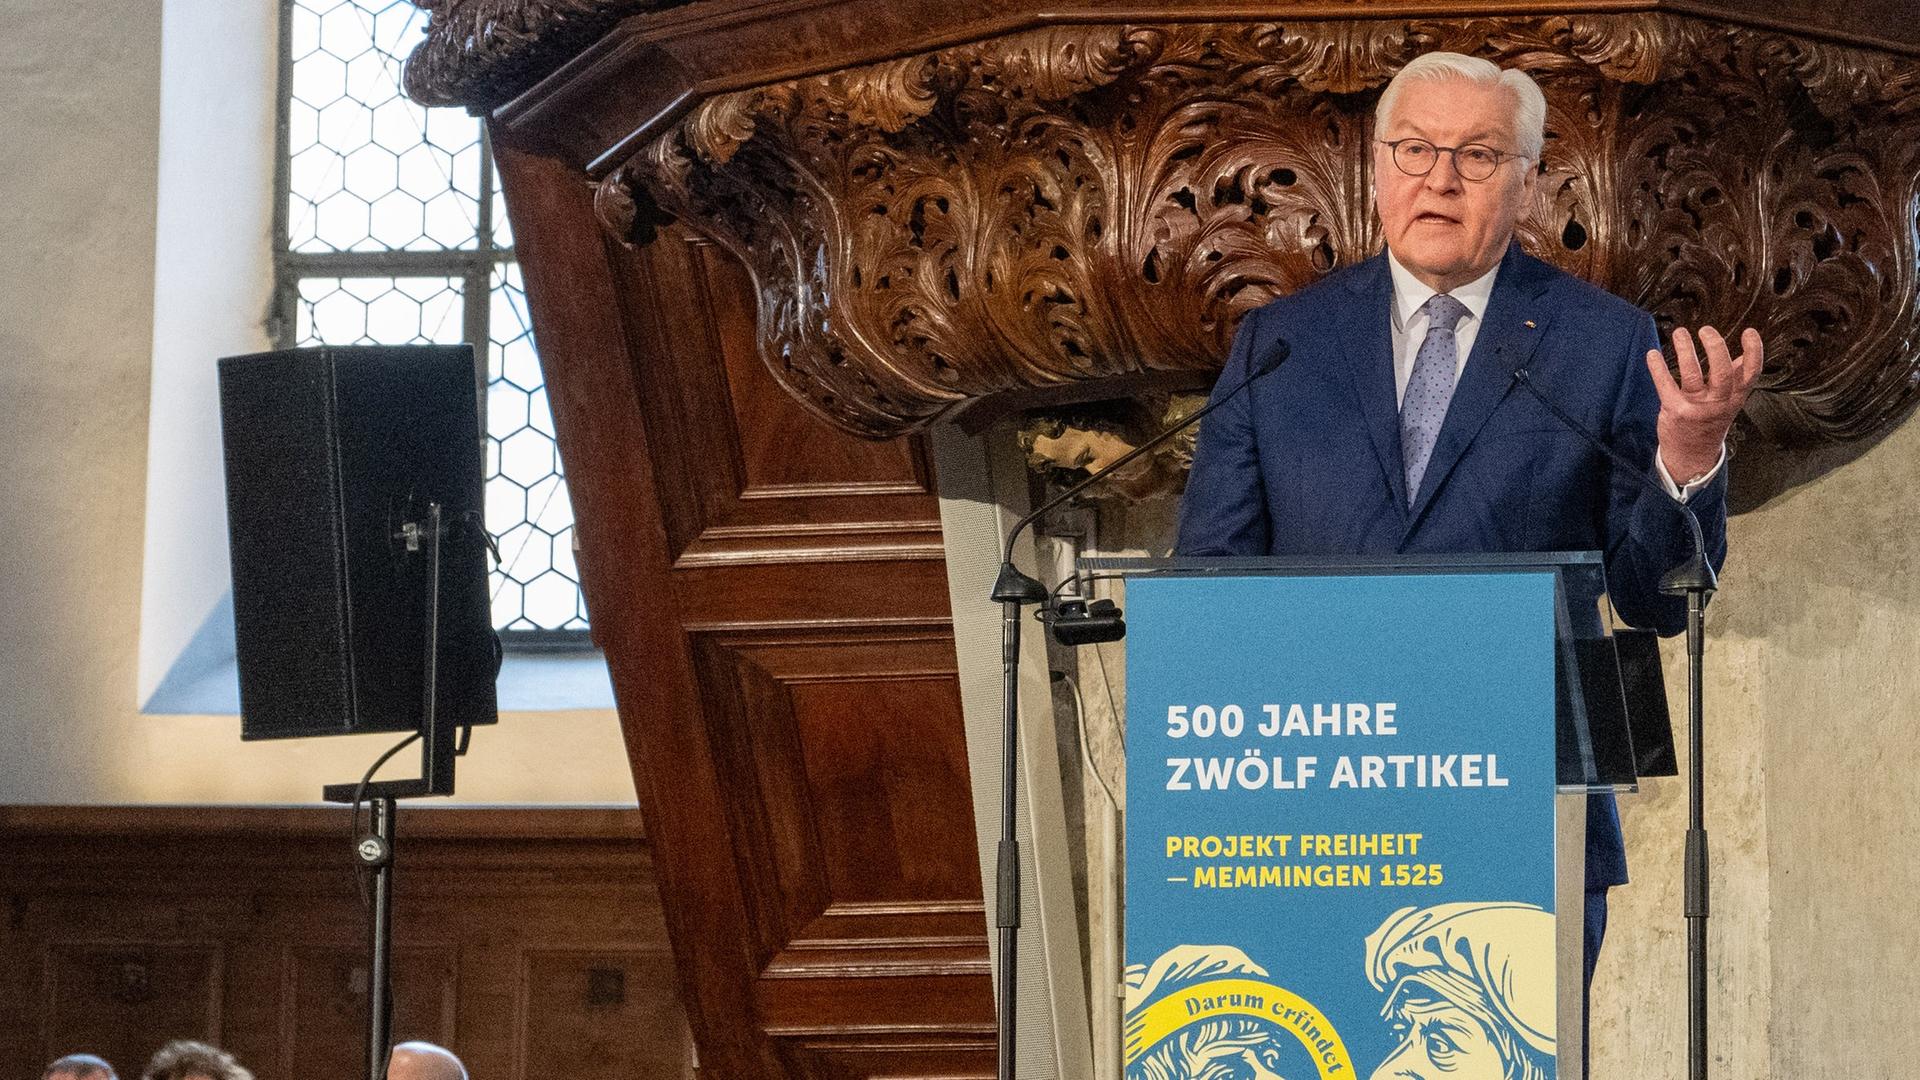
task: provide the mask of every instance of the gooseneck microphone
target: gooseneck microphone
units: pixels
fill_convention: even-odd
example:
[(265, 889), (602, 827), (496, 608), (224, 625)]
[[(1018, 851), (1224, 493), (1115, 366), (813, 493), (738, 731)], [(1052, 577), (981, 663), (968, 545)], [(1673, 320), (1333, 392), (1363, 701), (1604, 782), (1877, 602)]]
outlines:
[[(1028, 603), (1046, 603), (1050, 593), (1039, 581), (1013, 567), (1012, 547), (1020, 532), (1049, 511), (1112, 475), (1135, 459), (1188, 428), (1244, 390), (1254, 380), (1275, 371), (1290, 355), (1290, 344), (1276, 338), (1241, 381), (1197, 411), (1051, 499), (1019, 520), (1008, 532), (1002, 549), (1003, 559), (990, 599), (1003, 607), (1003, 707), (1001, 791), (1001, 837), (998, 846), (996, 880), (998, 1079), (1013, 1080), (1015, 1063), (1016, 982), (1020, 895), (1019, 847), (1014, 832), (1017, 769), (1017, 686), (1021, 609)], [(1073, 644), (1114, 639), (1105, 635), (1125, 626), (1109, 601), (1097, 601), (1100, 610), (1087, 612), (1099, 624), (1086, 626)]]
[(1524, 387), (1562, 423), (1612, 460), (1621, 470), (1672, 502), (1688, 523), (1695, 551), (1689, 559), (1661, 575), (1661, 592), (1687, 597), (1689, 792), (1689, 826), (1685, 835), (1683, 914), (1687, 924), (1689, 1076), (1695, 1080), (1707, 1077), (1707, 941), (1709, 861), (1708, 835), (1704, 825), (1703, 704), (1704, 610), (1718, 583), (1707, 555), (1701, 526), (1694, 510), (1648, 472), (1579, 424), (1535, 385), (1525, 367), (1514, 370), (1513, 383)]
[[(1285, 339), (1276, 339), (1249, 373), (1228, 393), (1220, 396), (1184, 419), (1047, 501), (1018, 521), (1008, 533), (1003, 549), (1002, 581), (996, 583), (992, 599), (999, 603), (1015, 598), (1001, 593), (1008, 571), (1018, 574), (1011, 566), (1012, 545), (1020, 532), (1043, 515), (1108, 477), (1138, 457), (1193, 425), (1238, 394), (1253, 381), (1277, 369), (1290, 355), (1290, 345)], [(1026, 602), (1043, 602), (1046, 598), (1045, 590), (1036, 593), (1023, 593), (1019, 598)], [(1041, 588), (1036, 580), (1032, 587)]]
[(1686, 501), (1677, 497), (1644, 466), (1629, 459), (1622, 453), (1587, 429), (1537, 387), (1526, 367), (1514, 369), (1511, 382), (1524, 388), (1565, 426), (1577, 434), (1592, 447), (1604, 454), (1625, 474), (1672, 504), (1687, 523), (1694, 548), (1694, 556), (1663, 574), (1660, 580), (1661, 591), (1670, 595), (1684, 595), (1701, 588), (1709, 597), (1717, 585), (1717, 578), (1707, 555), (1703, 531), (1696, 514)]

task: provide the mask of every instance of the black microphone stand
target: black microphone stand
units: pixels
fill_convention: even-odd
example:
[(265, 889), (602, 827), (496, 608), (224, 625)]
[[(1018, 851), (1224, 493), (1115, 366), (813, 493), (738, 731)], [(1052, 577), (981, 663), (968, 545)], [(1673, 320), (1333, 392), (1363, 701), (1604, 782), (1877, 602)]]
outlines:
[(444, 542), (449, 531), (440, 502), (428, 503), (424, 522), (406, 521), (394, 539), (403, 542), (408, 556), (426, 551), (423, 651), (422, 719), (417, 736), (421, 744), (421, 777), (403, 780), (371, 781), (371, 777), (392, 754), (407, 745), (405, 740), (377, 762), (361, 782), (325, 785), (323, 799), (353, 805), (357, 824), (359, 803), (371, 799), (373, 832), (356, 838), (354, 852), (358, 864), (375, 872), (369, 937), (368, 1024), (365, 1052), (368, 1080), (383, 1080), (390, 1048), (393, 878), (397, 808), (399, 799), (454, 794), (456, 724), (441, 716), (438, 709), (441, 593)]
[(1676, 504), (1690, 528), (1695, 554), (1661, 576), (1659, 586), (1663, 594), (1686, 597), (1689, 782), (1689, 825), (1685, 838), (1683, 911), (1687, 924), (1688, 1033), (1689, 1080), (1705, 1080), (1708, 1074), (1707, 1004), (1708, 838), (1704, 823), (1703, 700), (1704, 611), (1718, 584), (1706, 553), (1702, 529), (1693, 510), (1645, 474), (1645, 470), (1593, 435), (1535, 387), (1526, 368), (1516, 369), (1512, 377), (1563, 422), (1609, 456), (1630, 475)]
[(1006, 536), (1002, 564), (989, 599), (1002, 605), (1003, 713), (1002, 717), (1001, 832), (997, 852), (995, 918), (998, 950), (997, 975), (998, 1080), (1013, 1080), (1016, 1019), (1017, 943), (1020, 924), (1020, 882), (1019, 847), (1015, 832), (1018, 761), (1017, 705), (1019, 650), (1023, 606), (1047, 602), (1050, 594), (1042, 583), (1013, 566), (1013, 545), (1019, 533), (1040, 517), (1094, 485), (1192, 425), (1243, 390), (1250, 382), (1276, 369), (1291, 352), (1286, 340), (1276, 340), (1256, 368), (1228, 393), (1219, 396), (1194, 413), (1046, 502), (1019, 520)]
[(1684, 917), (1687, 923), (1689, 1050), (1689, 1080), (1705, 1080), (1708, 1074), (1707, 1001), (1708, 839), (1704, 821), (1703, 700), (1704, 609), (1714, 590), (1713, 574), (1702, 553), (1662, 577), (1661, 590), (1671, 595), (1684, 595), (1687, 600), (1689, 795), (1689, 824), (1685, 845)]

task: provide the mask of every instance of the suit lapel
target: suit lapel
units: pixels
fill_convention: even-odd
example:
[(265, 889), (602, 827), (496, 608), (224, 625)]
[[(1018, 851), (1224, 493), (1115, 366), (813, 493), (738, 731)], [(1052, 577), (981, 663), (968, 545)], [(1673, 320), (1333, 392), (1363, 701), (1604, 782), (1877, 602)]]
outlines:
[(1397, 512), (1404, 516), (1408, 501), (1404, 473), (1390, 324), (1391, 280), (1384, 253), (1362, 263), (1347, 285), (1358, 295), (1355, 303), (1343, 307), (1343, 326), (1338, 335), (1346, 354), (1346, 364), (1356, 399)]
[(1511, 389), (1513, 372), (1526, 363), (1544, 334), (1550, 313), (1539, 298), (1553, 279), (1548, 265), (1523, 254), (1517, 244), (1512, 244), (1503, 260), (1484, 319), (1446, 413), (1418, 493), (1407, 517), (1408, 532), (1415, 528), (1438, 490), (1500, 401)]

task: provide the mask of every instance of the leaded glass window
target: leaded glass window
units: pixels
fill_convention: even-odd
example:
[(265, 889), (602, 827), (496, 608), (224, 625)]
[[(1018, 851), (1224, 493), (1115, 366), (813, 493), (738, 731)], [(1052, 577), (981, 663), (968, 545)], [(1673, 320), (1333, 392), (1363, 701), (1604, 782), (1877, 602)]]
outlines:
[(274, 337), (280, 347), (338, 344), (471, 343), (485, 362), (483, 408), (487, 432), (487, 526), (501, 544), (503, 563), (492, 575), (493, 619), (510, 644), (584, 645), (588, 622), (572, 548), (573, 519), (510, 231), (481, 123), (457, 109), (423, 109), (399, 90), (403, 60), (422, 36), (428, 15), (408, 0), (283, 0)]

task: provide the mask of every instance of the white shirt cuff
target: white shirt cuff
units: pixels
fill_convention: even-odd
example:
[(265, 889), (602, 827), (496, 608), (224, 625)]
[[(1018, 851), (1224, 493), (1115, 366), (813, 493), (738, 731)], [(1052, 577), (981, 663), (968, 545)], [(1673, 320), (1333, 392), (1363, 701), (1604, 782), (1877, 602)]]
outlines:
[(1702, 476), (1682, 487), (1676, 483), (1669, 473), (1656, 447), (1655, 472), (1670, 496), (1683, 502), (1688, 500), (1712, 481), (1725, 466), (1727, 458), (1726, 446), (1723, 442), (1718, 460), (1712, 469)]

